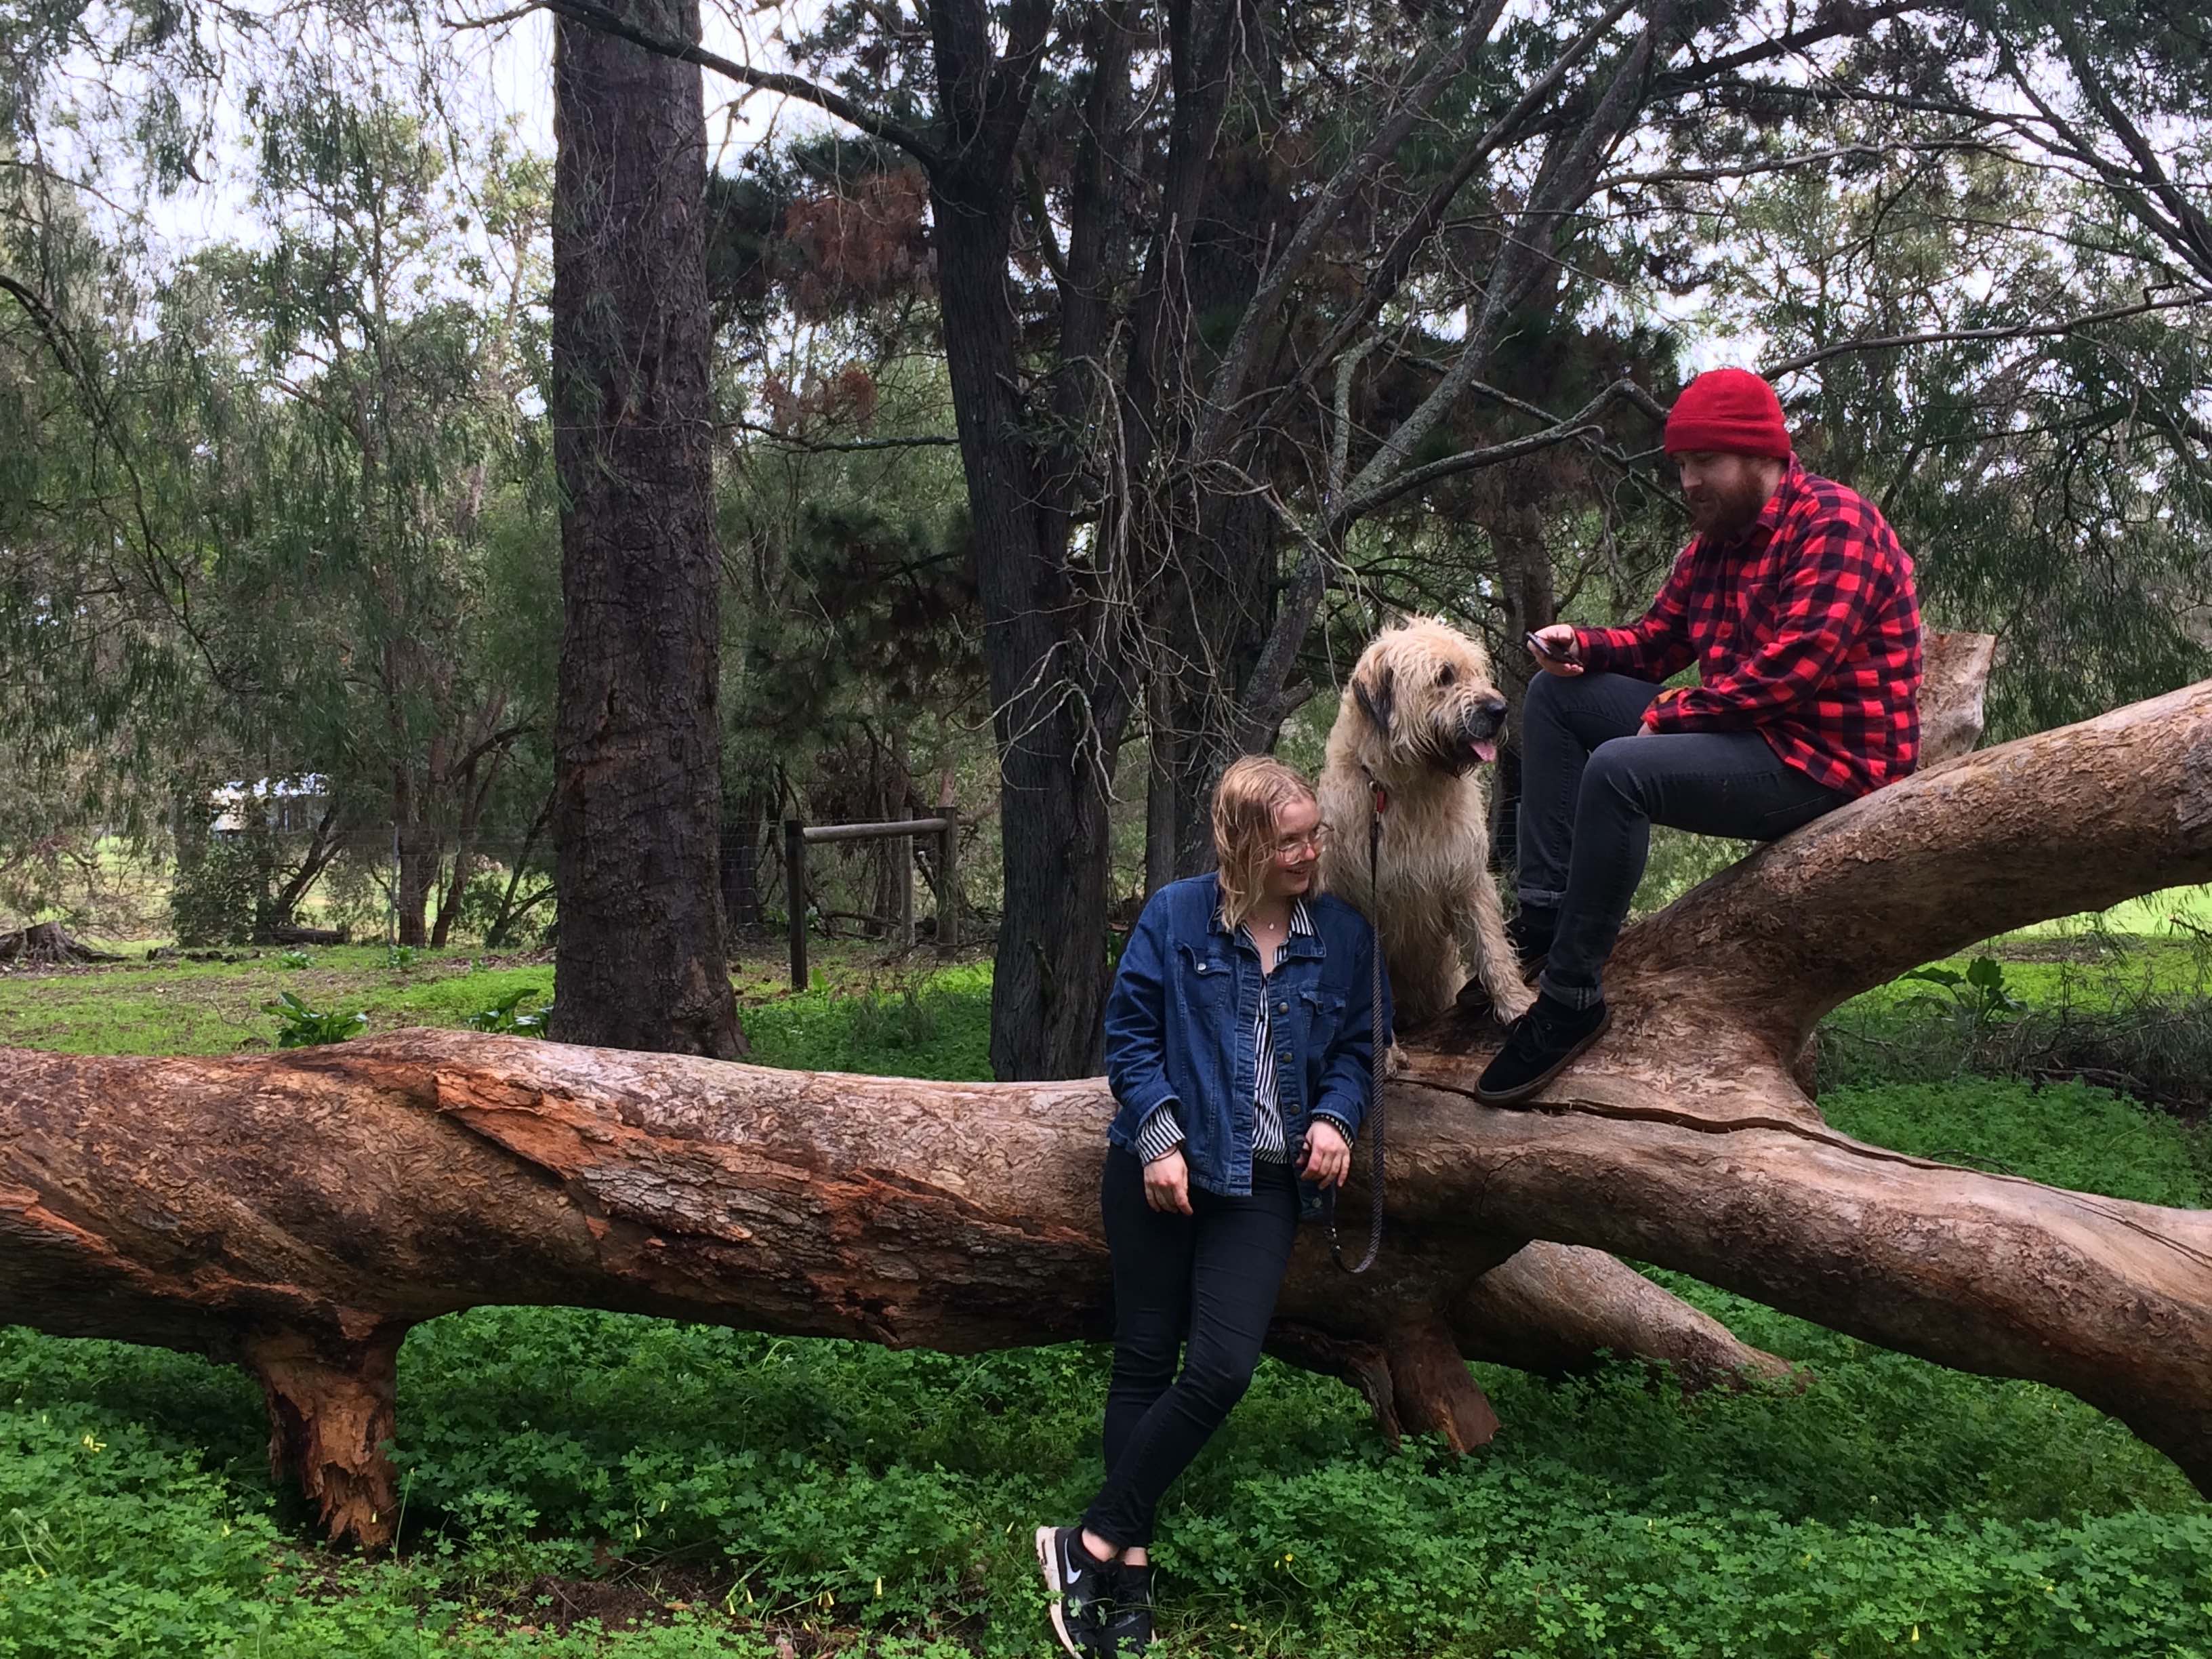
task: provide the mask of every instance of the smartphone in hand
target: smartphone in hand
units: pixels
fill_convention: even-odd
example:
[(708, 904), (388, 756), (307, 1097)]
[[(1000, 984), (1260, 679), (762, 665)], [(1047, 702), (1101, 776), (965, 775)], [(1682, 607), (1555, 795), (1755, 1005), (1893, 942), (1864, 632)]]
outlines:
[(1553, 650), (1549, 643), (1540, 639), (1535, 632), (1530, 631), (1524, 634), (1524, 640), (1531, 650), (1540, 656), (1550, 661), (1562, 661), (1569, 659), (1564, 655)]

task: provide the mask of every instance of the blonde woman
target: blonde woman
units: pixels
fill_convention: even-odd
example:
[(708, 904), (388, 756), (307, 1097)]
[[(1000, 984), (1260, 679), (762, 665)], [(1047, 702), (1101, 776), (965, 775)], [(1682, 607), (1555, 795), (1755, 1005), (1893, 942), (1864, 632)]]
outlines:
[(1229, 767), (1213, 796), (1212, 826), (1219, 872), (1167, 884), (1152, 897), (1127, 943), (1105, 1017), (1106, 1060), (1118, 1110), (1110, 1127), (1101, 1201), (1114, 1278), (1116, 1330), (1103, 1437), (1107, 1479), (1078, 1526), (1038, 1528), (1036, 1540), (1056, 1637), (1070, 1656), (1142, 1654), (1152, 1629), (1150, 1547), (1159, 1500), (1243, 1395), (1258, 1359), (1302, 1211), (1301, 1176), (1314, 1189), (1340, 1183), (1370, 1099), (1375, 943), (1368, 923), (1349, 905), (1316, 890), (1322, 830), (1313, 787), (1287, 766), (1250, 756)]

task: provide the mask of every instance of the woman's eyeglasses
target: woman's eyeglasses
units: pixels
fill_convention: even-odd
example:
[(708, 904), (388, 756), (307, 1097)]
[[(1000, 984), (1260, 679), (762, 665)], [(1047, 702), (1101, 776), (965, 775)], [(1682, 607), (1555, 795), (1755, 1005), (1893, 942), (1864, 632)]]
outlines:
[(1317, 854), (1325, 850), (1333, 833), (1328, 825), (1319, 825), (1307, 835), (1279, 840), (1273, 844), (1273, 852), (1276, 859), (1291, 860), (1309, 850)]

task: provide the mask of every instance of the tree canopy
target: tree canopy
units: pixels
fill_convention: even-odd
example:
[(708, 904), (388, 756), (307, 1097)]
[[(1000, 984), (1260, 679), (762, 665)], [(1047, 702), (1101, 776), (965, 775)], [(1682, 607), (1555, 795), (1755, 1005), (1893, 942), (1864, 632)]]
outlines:
[[(1114, 905), (1205, 857), (1202, 799), (1223, 757), (1309, 732), (1349, 654), (1390, 609), (1442, 612), (1491, 639), (1510, 690), (1522, 629), (1636, 609), (1686, 532), (1657, 452), (1657, 416), (1697, 367), (1744, 361), (1777, 380), (1805, 458), (1877, 499), (1916, 557), (1929, 622), (1998, 633), (1993, 734), (2034, 731), (2201, 677), (2211, 437), (2205, 27), (2192, 8), (2020, 3), (1392, 7), (1178, 0), (1155, 7), (914, 0), (762, 14), (750, 58), (716, 17), (700, 46), (627, 6), (549, 0), (561, 23), (701, 65), (720, 149), (703, 200), (720, 646), (723, 908), (751, 926), (781, 902), (758, 873), (780, 817), (833, 819), (953, 801), (976, 827), (971, 900), (999, 921), (995, 1064), (1008, 1077), (1091, 1070)], [(49, 904), (100, 830), (184, 850), (211, 787), (269, 777), (325, 781), (333, 850), (290, 847), (264, 884), (273, 915), (302, 875), (373, 863), (407, 939), (449, 937), (492, 847), (503, 876), (552, 868), (554, 670), (561, 630), (550, 338), (551, 165), (487, 99), (467, 51), (531, 25), (356, 3), (265, 16), (219, 6), (9, 9), (0, 114), (0, 900)], [(879, 868), (823, 911), (878, 914)], [(212, 233), (176, 233), (181, 207), (221, 203)]]

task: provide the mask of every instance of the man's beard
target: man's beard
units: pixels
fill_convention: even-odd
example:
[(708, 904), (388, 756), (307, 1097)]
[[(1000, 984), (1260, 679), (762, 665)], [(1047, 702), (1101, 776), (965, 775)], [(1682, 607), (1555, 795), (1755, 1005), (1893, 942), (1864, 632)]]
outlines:
[(1755, 477), (1747, 481), (1741, 489), (1725, 495), (1710, 491), (1705, 493), (1702, 500), (1691, 500), (1688, 504), (1693, 529), (1701, 535), (1720, 541), (1729, 540), (1750, 526), (1763, 510), (1769, 493)]

